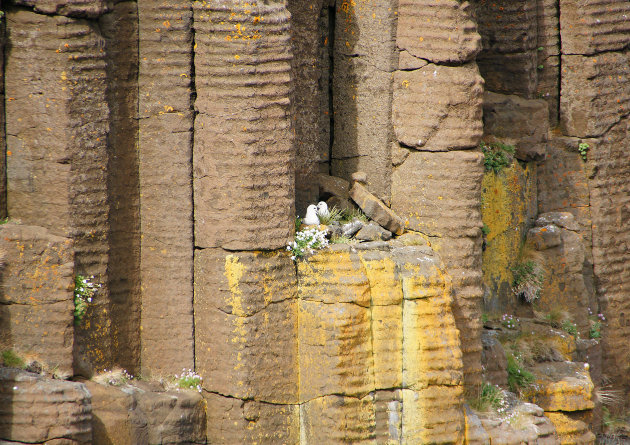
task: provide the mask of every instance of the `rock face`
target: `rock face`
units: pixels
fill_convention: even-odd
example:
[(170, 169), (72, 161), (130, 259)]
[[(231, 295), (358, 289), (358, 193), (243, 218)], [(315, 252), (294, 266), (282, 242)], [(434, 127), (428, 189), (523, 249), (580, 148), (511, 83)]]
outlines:
[(74, 284), (73, 271), (72, 239), (54, 235), (47, 230), (41, 227), (8, 223), (0, 226), (0, 248), (5, 254), (4, 261), (6, 266), (2, 272), (2, 294), (0, 298), (0, 350), (12, 349), (33, 354), (51, 369), (58, 367), (59, 371), (68, 375), (72, 375), (73, 323), (72, 313), (74, 308), (72, 288)]
[[(517, 405), (526, 425), (522, 429), (465, 411), (463, 395), (486, 380), (506, 385), (506, 367), (496, 340), (482, 336), (481, 313), (535, 316), (533, 307), (514, 292), (515, 267), (533, 257), (546, 272), (535, 311), (566, 311), (584, 338), (590, 331), (589, 310), (606, 315), (601, 338), (571, 346), (558, 333), (544, 334), (528, 321), (520, 339), (546, 348), (535, 368), (541, 388), (530, 395), (549, 413), (563, 442), (591, 443), (592, 385), (602, 385), (602, 366), (615, 387), (630, 390), (629, 320), (630, 302), (630, 188), (628, 59), (630, 6), (626, 0), (533, 0), (513, 1), (401, 0), (246, 2), (235, 0), (16, 0), (2, 3), (0, 34), (0, 218), (10, 217), (0, 228), (0, 247), (7, 253), (0, 295), (0, 347), (35, 356), (43, 366), (84, 377), (115, 365), (146, 376), (165, 377), (190, 367), (202, 374), (209, 422), (203, 426), (199, 397), (187, 399), (139, 385), (136, 389), (97, 388), (95, 432), (104, 439), (118, 431), (126, 443), (382, 443), (555, 443), (553, 428), (537, 407)], [(285, 249), (294, 236), (294, 216), (319, 199), (346, 210), (354, 209), (351, 198), (374, 220), (372, 225), (348, 227), (367, 242), (334, 247), (294, 263)], [(73, 324), (72, 285), (77, 275), (92, 276), (101, 287), (80, 324)], [(515, 146), (504, 168), (478, 148), (481, 141)], [(599, 368), (594, 374), (560, 363), (577, 355)]]
[(0, 441), (7, 443), (54, 443), (74, 445), (92, 444), (92, 425), (91, 396), (84, 384), (50, 379), (31, 373), (12, 368), (0, 368)]
[(86, 385), (92, 397), (93, 435), (92, 443), (95, 445), (113, 443), (124, 445), (173, 444), (206, 444), (205, 425), (205, 405), (202, 397), (199, 393), (188, 390), (177, 391), (173, 390), (167, 391), (154, 385), (138, 382), (120, 387), (104, 385), (87, 381)]
[(195, 243), (200, 248), (220, 247), (233, 250), (279, 249), (284, 247), (291, 233), (294, 217), (294, 157), (290, 116), (289, 118), (291, 55), (289, 12), (281, 3), (251, 5), (215, 0), (208, 2), (194, 2), (195, 39), (196, 111), (193, 155)]
[[(174, 0), (153, 1), (139, 0), (138, 5), (138, 36), (139, 40), (138, 97), (139, 130), (137, 143), (140, 196), (141, 232), (140, 251), (141, 313), (141, 361), (143, 373), (178, 373), (182, 367), (190, 368), (194, 365), (192, 331), (193, 203), (190, 160), (192, 156), (193, 118), (192, 83), (193, 37), (191, 27), (193, 20), (191, 2)], [(167, 339), (163, 336), (163, 332), (171, 332)]]

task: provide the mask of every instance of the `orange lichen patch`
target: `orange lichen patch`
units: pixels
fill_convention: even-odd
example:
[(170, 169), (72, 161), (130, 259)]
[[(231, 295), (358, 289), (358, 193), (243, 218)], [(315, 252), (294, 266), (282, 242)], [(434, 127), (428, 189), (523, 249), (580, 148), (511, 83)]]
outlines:
[[(511, 167), (503, 169), (500, 173), (486, 172), (482, 181), (482, 221), (487, 228), (486, 243), (482, 265), (484, 282), (495, 294), (502, 289), (510, 289), (513, 278), (511, 270), (518, 260), (519, 248), (524, 238), (527, 227), (528, 216), (537, 210), (530, 207), (536, 192), (535, 166), (521, 167), (518, 163), (514, 163)], [(498, 298), (506, 298), (508, 295), (501, 294)]]

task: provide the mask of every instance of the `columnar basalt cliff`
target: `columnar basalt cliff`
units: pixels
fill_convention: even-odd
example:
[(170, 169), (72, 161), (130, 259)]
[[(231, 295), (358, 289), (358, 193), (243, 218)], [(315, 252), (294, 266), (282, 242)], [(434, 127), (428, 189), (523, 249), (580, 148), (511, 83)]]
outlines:
[[(619, 405), (630, 405), (630, 212), (629, 85), (630, 5), (627, 1), (509, 0), (16, 0), (1, 2), (0, 174), (0, 364), (0, 443), (266, 443), (450, 443), (592, 443), (601, 426), (601, 404), (594, 388), (611, 387)], [(323, 199), (356, 215), (361, 207), (373, 221), (369, 242), (345, 241), (299, 259), (287, 251), (308, 205)], [(505, 389), (499, 412), (485, 413), (474, 399), (487, 386)], [(83, 315), (74, 288), (78, 278), (97, 286)], [(170, 388), (183, 368), (202, 376), (191, 391)], [(532, 381), (514, 384), (514, 368)]]

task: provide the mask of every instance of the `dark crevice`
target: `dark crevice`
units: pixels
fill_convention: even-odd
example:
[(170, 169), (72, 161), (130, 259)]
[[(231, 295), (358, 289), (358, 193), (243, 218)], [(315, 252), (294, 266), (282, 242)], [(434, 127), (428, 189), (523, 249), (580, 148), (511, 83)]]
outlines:
[(192, 20), (191, 31), (191, 44), (190, 49), (191, 53), (190, 82), (191, 93), (190, 98), (190, 111), (192, 114), (192, 118), (190, 136), (190, 145), (191, 149), (190, 156), (190, 176), (191, 185), (190, 189), (191, 195), (191, 212), (190, 219), (191, 221), (193, 256), (191, 264), (191, 276), (192, 282), (190, 287), (193, 291), (191, 296), (192, 318), (192, 340), (193, 366), (195, 370), (197, 369), (196, 362), (196, 353), (195, 346), (196, 342), (195, 323), (194, 288), (195, 267), (194, 252), (196, 248), (195, 237), (195, 207), (194, 184), (193, 170), (194, 162), (194, 152), (195, 124), (196, 115), (195, 106), (197, 97), (196, 84), (195, 58), (196, 40), (196, 33), (194, 19), (194, 11), (191, 5)]
[(328, 171), (329, 175), (332, 175), (333, 146), (334, 142), (334, 91), (333, 87), (334, 71), (334, 53), (335, 31), (335, 19), (336, 9), (334, 5), (328, 7), (328, 27), (327, 31), (328, 39), (328, 52), (329, 62), (328, 85), (329, 124), (328, 167)]

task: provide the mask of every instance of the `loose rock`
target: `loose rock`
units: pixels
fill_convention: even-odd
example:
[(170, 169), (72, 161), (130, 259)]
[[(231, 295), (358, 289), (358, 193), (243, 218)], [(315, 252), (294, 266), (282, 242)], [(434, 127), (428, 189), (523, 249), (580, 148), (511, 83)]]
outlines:
[(381, 201), (373, 195), (363, 186), (356, 181), (350, 191), (350, 196), (367, 216), (386, 229), (400, 236), (404, 231), (403, 220), (399, 217)]

